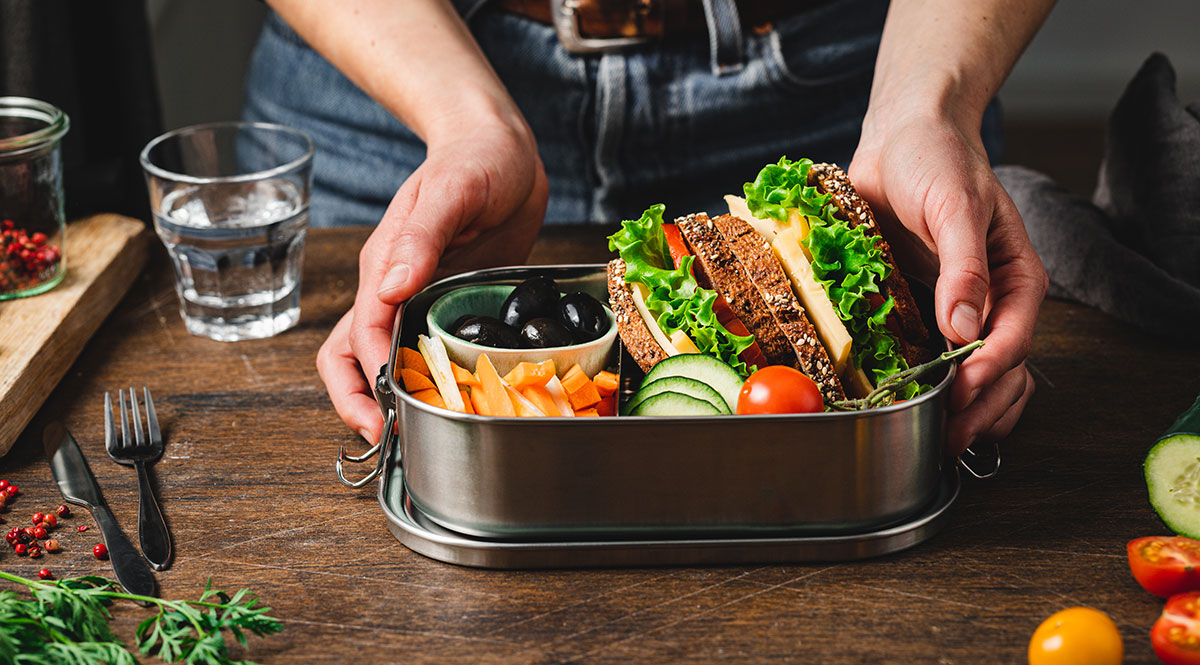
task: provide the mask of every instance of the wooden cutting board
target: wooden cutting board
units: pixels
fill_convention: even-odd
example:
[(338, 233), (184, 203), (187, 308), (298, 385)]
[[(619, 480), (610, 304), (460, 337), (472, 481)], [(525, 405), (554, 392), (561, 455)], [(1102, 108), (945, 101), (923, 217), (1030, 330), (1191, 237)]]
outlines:
[(113, 214), (103, 214), (70, 223), (66, 229), (65, 252), (67, 272), (62, 282), (48, 292), (36, 296), (0, 302), (0, 457), (6, 453), (79, 354), (88, 340), (126, 292), (145, 264), (149, 234), (143, 222)]

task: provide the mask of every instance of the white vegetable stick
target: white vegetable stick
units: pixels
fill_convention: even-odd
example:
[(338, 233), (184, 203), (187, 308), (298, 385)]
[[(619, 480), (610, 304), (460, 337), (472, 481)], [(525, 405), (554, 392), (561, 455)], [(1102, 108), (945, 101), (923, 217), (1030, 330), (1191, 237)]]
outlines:
[(527, 408), (543, 416), (548, 415), (544, 413), (531, 401), (509, 385), (508, 383), (501, 380), (504, 387), (510, 396), (510, 398), (518, 401)]
[(563, 387), (557, 375), (553, 375), (548, 381), (545, 386), (555, 404), (558, 408), (562, 417), (575, 417), (575, 414)]
[(465, 413), (466, 409), (454, 378), (450, 362), (443, 343), (440, 338), (431, 338), (424, 335), (418, 335), (418, 350), (424, 358), (434, 381), (447, 407), (452, 410)]

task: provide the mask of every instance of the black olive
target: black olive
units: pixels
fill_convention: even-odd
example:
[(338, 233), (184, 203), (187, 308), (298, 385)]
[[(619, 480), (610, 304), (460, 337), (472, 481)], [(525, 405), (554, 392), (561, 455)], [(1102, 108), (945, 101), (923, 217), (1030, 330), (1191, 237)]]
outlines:
[(521, 328), (520, 337), (526, 347), (535, 348), (544, 348), (568, 346), (575, 342), (571, 334), (559, 321), (545, 317), (539, 317), (529, 321)]
[(447, 329), (453, 333), (458, 330), (461, 326), (469, 320), (476, 317), (475, 315), (469, 314), (464, 314), (456, 319), (451, 326)]
[(454, 331), (454, 335), (459, 338), (472, 343), (495, 348), (519, 348), (521, 344), (521, 338), (517, 331), (496, 318), (485, 316), (476, 316), (468, 319)]
[(561, 294), (556, 284), (550, 279), (543, 276), (526, 279), (511, 292), (502, 305), (499, 315), (501, 321), (519, 330), (529, 320), (540, 317), (553, 317)]
[(593, 297), (585, 293), (578, 292), (564, 295), (559, 302), (558, 319), (579, 342), (588, 342), (599, 338), (607, 332), (609, 325), (609, 320), (602, 304)]

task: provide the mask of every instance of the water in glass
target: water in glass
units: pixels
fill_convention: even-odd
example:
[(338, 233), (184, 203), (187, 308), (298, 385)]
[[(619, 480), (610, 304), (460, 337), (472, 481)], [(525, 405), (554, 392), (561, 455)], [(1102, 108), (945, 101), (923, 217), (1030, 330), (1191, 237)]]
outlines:
[(299, 320), (300, 284), (308, 207), (293, 184), (284, 180), (271, 179), (252, 182), (237, 182), (178, 188), (162, 199), (161, 210), (155, 211), (156, 230), (169, 251), (177, 275), (176, 286), (182, 305), (181, 312), (189, 332), (225, 342), (268, 337), (293, 326)]

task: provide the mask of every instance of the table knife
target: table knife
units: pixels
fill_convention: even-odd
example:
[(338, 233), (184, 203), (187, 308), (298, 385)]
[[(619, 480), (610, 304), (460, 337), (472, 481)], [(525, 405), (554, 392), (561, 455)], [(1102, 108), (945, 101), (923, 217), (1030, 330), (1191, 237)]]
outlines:
[(46, 456), (55, 479), (63, 496), (68, 502), (88, 508), (96, 521), (106, 545), (116, 578), (128, 593), (155, 597), (156, 587), (155, 578), (146, 563), (119, 527), (114, 517), (102, 498), (99, 487), (75, 439), (61, 423), (53, 422), (45, 428), (43, 440)]

